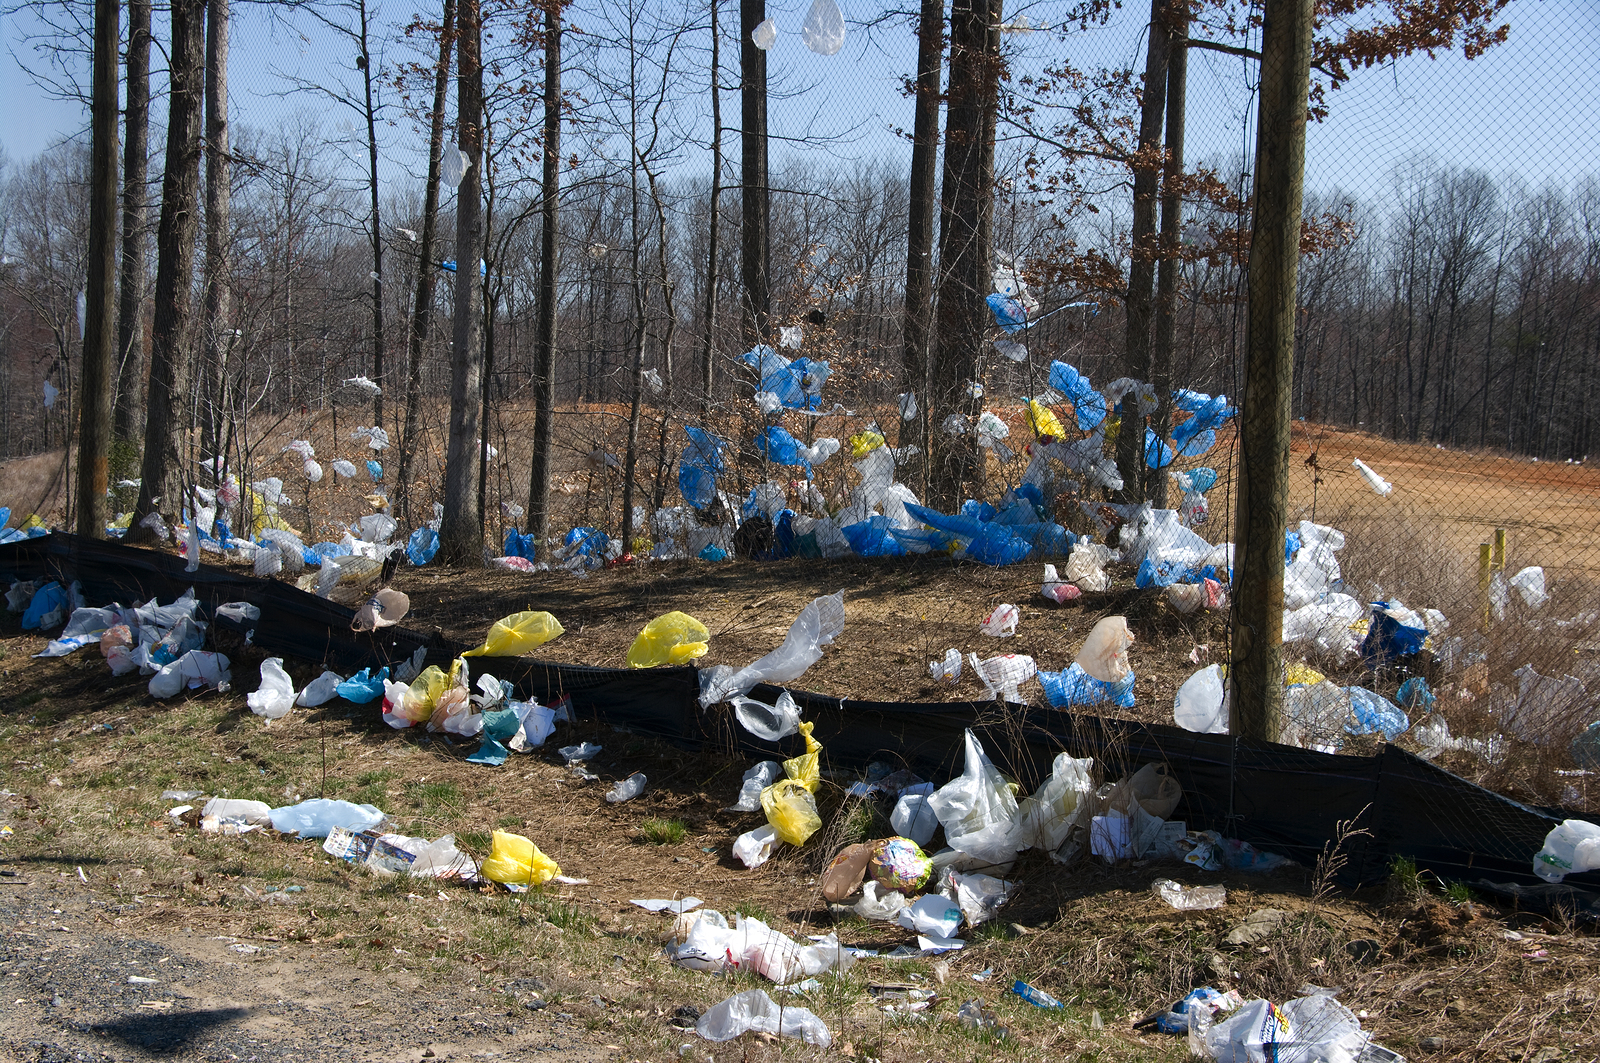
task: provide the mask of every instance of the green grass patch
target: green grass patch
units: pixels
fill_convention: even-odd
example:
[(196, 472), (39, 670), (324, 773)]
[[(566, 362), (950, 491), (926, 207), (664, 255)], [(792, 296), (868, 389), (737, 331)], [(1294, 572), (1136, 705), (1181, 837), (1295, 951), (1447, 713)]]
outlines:
[(686, 838), (687, 826), (682, 820), (651, 817), (642, 821), (639, 826), (640, 834), (647, 843), (658, 845), (679, 844)]

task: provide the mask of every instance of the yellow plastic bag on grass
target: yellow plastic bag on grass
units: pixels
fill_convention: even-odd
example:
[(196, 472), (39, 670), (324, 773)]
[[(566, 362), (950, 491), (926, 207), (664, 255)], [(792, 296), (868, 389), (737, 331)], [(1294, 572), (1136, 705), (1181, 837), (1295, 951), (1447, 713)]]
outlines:
[(1055, 413), (1035, 399), (1028, 399), (1026, 403), (1030, 426), (1039, 438), (1049, 437), (1057, 441), (1063, 440), (1066, 434), (1062, 424)]
[(490, 628), (482, 646), (468, 651), (462, 656), (514, 657), (522, 655), (561, 635), (565, 630), (552, 614), (542, 611), (525, 611), (508, 616), (494, 623)]
[(820, 768), (819, 757), (822, 746), (811, 737), (814, 726), (813, 721), (806, 721), (799, 725), (798, 732), (804, 739), (807, 749), (805, 753), (797, 757), (784, 761), (783, 766), (787, 777), (802, 784), (808, 791), (814, 794), (820, 786)]
[(792, 778), (780, 780), (762, 791), (761, 795), (763, 810), (780, 840), (796, 846), (803, 845), (822, 825), (814, 796), (801, 781)]
[(431, 719), (438, 702), (449, 686), (448, 676), (437, 665), (430, 665), (421, 672), (411, 684), (404, 705), (399, 707), (398, 716), (415, 722), (425, 722)]
[(682, 665), (693, 659), (704, 656), (708, 651), (709, 631), (699, 620), (680, 611), (672, 611), (658, 617), (649, 622), (634, 641), (627, 654), (626, 661), (631, 668), (645, 668), (663, 664)]
[(480, 873), (485, 879), (503, 884), (537, 886), (545, 884), (561, 873), (560, 865), (540, 851), (534, 843), (526, 837), (497, 830), (493, 832), (491, 853), (481, 866)]

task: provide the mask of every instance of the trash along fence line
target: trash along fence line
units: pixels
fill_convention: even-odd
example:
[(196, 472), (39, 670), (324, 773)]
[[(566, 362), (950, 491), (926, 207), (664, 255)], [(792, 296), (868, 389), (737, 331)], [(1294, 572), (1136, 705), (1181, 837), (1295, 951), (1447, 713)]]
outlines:
[[(1044, 708), (1011, 707), (1001, 723), (994, 702), (916, 703), (862, 701), (787, 690), (833, 767), (862, 766), (886, 755), (930, 779), (958, 776), (966, 731), (971, 728), (1001, 771), (1014, 778), (1036, 782), (1059, 753), (1095, 757), (1112, 773), (1164, 762), (1183, 792), (1175, 813), (1196, 830), (1212, 830), (1312, 866), (1340, 821), (1354, 820), (1372, 836), (1352, 838), (1341, 881), (1352, 886), (1383, 881), (1394, 857), (1403, 855), (1442, 877), (1536, 909), (1559, 907), (1600, 920), (1600, 872), (1583, 872), (1553, 884), (1533, 875), (1530, 860), (1568, 813), (1531, 808), (1468, 782), (1390, 744), (1373, 756), (1342, 755)], [(242, 576), (208, 566), (185, 572), (183, 558), (59, 533), (0, 546), (0, 574), (76, 580), (91, 600), (178, 599), (189, 587), (218, 624), (250, 629), (260, 649), (347, 670), (393, 664), (422, 653), (422, 663), (446, 666), (471, 647), (391, 626), (374, 632), (351, 631), (354, 610), (274, 580)], [(524, 657), (478, 657), (474, 668), (547, 705), (569, 697), (573, 714), (691, 748), (727, 740), (700, 705), (703, 672), (692, 667), (621, 669), (547, 663)], [(736, 748), (760, 760), (803, 755), (807, 737), (793, 733), (773, 743), (733, 727)], [(219, 604), (241, 599), (259, 604), (259, 619), (235, 619), (214, 612)], [(753, 700), (775, 707), (786, 690), (763, 682), (747, 691)]]

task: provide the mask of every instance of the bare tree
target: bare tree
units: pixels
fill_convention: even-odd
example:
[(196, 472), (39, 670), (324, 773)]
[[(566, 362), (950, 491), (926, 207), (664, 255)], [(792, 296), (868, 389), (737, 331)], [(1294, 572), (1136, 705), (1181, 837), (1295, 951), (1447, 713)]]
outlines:
[(81, 375), (78, 481), (77, 486), (77, 532), (85, 537), (100, 538), (105, 535), (108, 464), (111, 428), (114, 352), (114, 304), (116, 261), (115, 223), (117, 179), (116, 153), (117, 129), (119, 10), (116, 0), (96, 0), (95, 11), (91, 122), (92, 129), (89, 246)]
[(199, 326), (206, 371), (200, 377), (201, 386), (211, 389), (204, 406), (203, 424), (207, 452), (217, 454), (224, 431), (219, 414), (229, 406), (225, 391), (227, 357), (233, 338), (229, 264), (232, 236), (230, 229), (231, 187), (231, 163), (228, 110), (228, 87), (230, 0), (208, 0), (206, 43), (205, 140), (205, 246), (203, 315)]
[[(933, 241), (938, 170), (939, 117), (945, 30), (944, 0), (923, 0), (917, 31), (919, 43), (916, 80), (907, 234), (901, 382), (918, 404), (917, 416), (902, 422), (901, 445), (917, 446), (926, 454), (928, 445), (929, 397), (929, 337), (933, 308)], [(907, 475), (920, 495), (926, 494), (926, 458), (920, 455), (912, 460)]]
[(545, 13), (543, 186), (541, 190), (542, 231), (534, 362), (535, 420), (527, 511), (528, 526), (542, 555), (550, 539), (550, 501), (555, 385), (559, 267), (559, 209), (561, 150), (561, 64), (562, 4), (553, 0)]
[(143, 436), (145, 397), (145, 340), (143, 322), (146, 276), (145, 262), (149, 108), (150, 104), (149, 61), (151, 42), (151, 0), (128, 0), (129, 28), (125, 62), (125, 109), (122, 190), (122, 232), (118, 308), (118, 374), (113, 435), (120, 443), (137, 447)]

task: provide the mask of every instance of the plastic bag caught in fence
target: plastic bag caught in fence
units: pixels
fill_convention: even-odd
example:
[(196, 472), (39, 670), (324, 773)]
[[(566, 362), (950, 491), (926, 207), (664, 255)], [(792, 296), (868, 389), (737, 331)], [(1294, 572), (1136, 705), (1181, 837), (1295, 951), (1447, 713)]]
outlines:
[(831, 644), (844, 630), (843, 590), (835, 594), (816, 598), (802, 609), (779, 647), (736, 672), (718, 673), (703, 689), (699, 700), (703, 708), (738, 695), (743, 695), (756, 685), (763, 682), (780, 685), (796, 680), (821, 657), (823, 648)]
[(1219, 665), (1211, 665), (1192, 674), (1180, 687), (1175, 697), (1174, 718), (1177, 725), (1191, 732), (1225, 734), (1229, 729), (1228, 696)]
[(628, 651), (626, 661), (631, 668), (646, 668), (664, 664), (683, 665), (694, 659), (704, 656), (709, 650), (709, 631), (699, 620), (681, 611), (671, 611), (655, 618), (648, 623), (636, 638)]
[(1090, 676), (1079, 664), (1075, 663), (1063, 672), (1039, 671), (1038, 678), (1050, 705), (1056, 708), (1113, 705), (1126, 708), (1135, 705), (1134, 674), (1131, 669), (1121, 681), (1105, 682)]
[[(801, 26), (801, 38), (806, 47), (816, 54), (830, 56), (839, 52), (844, 43), (846, 32), (843, 16), (835, 0), (814, 0)], [(794, 328), (797, 335), (800, 329)], [(793, 346), (799, 347), (798, 341)]]
[(1128, 628), (1126, 618), (1121, 616), (1104, 617), (1094, 626), (1074, 662), (1092, 678), (1108, 683), (1122, 683), (1133, 673), (1126, 652), (1135, 640)]
[(1017, 820), (1019, 827), (1018, 839), (1023, 847), (1031, 847), (1050, 853), (1059, 849), (1076, 820), (1083, 796), (1092, 790), (1092, 758), (1074, 759), (1068, 752), (1055, 756), (1051, 774), (1033, 795), (1018, 802)]
[(562, 634), (565, 630), (552, 614), (542, 611), (525, 611), (508, 616), (495, 622), (490, 628), (481, 646), (465, 652), (462, 656), (513, 657), (523, 655)]
[(1036, 662), (1031, 656), (1016, 654), (1007, 654), (980, 660), (975, 653), (968, 656), (974, 672), (985, 686), (991, 698), (1016, 703), (1023, 701), (1019, 691), (1020, 684), (1035, 677), (1038, 672)]
[(1567, 819), (1547, 833), (1543, 846), (1533, 858), (1533, 872), (1547, 882), (1560, 883), (1567, 874), (1578, 873), (1600, 869), (1600, 826), (1583, 820)]
[(752, 734), (767, 741), (776, 741), (798, 732), (800, 725), (800, 712), (791, 695), (785, 691), (779, 694), (776, 704), (771, 705), (742, 696), (730, 699), (735, 709), (735, 715), (741, 725)]

